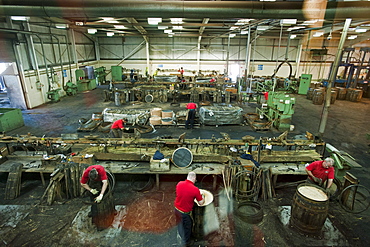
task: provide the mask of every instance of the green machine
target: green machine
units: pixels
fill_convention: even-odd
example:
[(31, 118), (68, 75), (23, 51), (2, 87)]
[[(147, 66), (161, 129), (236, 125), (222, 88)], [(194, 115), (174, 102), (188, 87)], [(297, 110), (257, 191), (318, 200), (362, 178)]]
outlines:
[(96, 88), (96, 79), (87, 79), (87, 77), (85, 71), (81, 69), (76, 69), (75, 72), (76, 79), (77, 89), (79, 92), (85, 91), (92, 90)]
[(94, 72), (95, 76), (97, 79), (98, 84), (101, 85), (105, 83), (106, 81), (106, 76), (107, 74), (105, 70), (106, 70), (105, 67), (98, 67), (100, 68), (96, 68)]
[(72, 96), (77, 94), (77, 91), (78, 89), (76, 85), (70, 81), (68, 81), (65, 86), (64, 88), (64, 92), (65, 91), (67, 95), (71, 96), (72, 94)]
[(272, 122), (274, 127), (281, 131), (289, 130), (292, 117), (294, 113), (293, 107), (295, 103), (295, 98), (283, 92), (269, 92), (268, 94), (267, 107), (262, 107), (261, 109), (257, 108), (257, 112), (261, 115), (265, 116), (268, 120)]
[(302, 94), (306, 95), (310, 86), (312, 78), (312, 74), (302, 74), (301, 76), (299, 85), (298, 94)]
[(51, 100), (51, 102), (53, 102), (54, 103), (59, 101), (60, 99), (59, 91), (62, 89), (59, 88), (57, 89), (51, 90), (47, 92), (46, 91), (47, 97), (47, 98)]
[(112, 80), (113, 81), (122, 81), (123, 69), (121, 66), (111, 66)]

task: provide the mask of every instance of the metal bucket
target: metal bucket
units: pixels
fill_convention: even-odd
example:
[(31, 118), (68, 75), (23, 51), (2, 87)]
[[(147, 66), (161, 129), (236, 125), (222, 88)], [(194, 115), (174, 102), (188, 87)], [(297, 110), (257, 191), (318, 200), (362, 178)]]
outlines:
[(346, 99), (347, 89), (343, 87), (338, 87), (338, 92), (337, 99), (340, 100), (344, 100)]
[(329, 198), (321, 187), (315, 185), (307, 184), (302, 184), (297, 187), (296, 193), (293, 198), (293, 203), (291, 208), (291, 212), (290, 225), (304, 233), (311, 234), (316, 234), (320, 232), (326, 220), (328, 214), (329, 202)]
[(350, 97), (349, 95), (349, 100), (353, 102), (357, 102), (361, 101), (363, 93), (363, 91), (358, 89), (354, 89), (356, 90), (352, 90)]

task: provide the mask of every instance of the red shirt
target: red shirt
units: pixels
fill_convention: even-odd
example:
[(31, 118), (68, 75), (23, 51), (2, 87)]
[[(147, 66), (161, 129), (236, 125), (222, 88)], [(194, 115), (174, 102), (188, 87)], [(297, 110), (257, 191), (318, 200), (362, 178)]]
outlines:
[[(322, 179), (323, 182), (327, 180), (328, 179), (334, 179), (334, 174), (335, 172), (334, 167), (324, 168), (322, 165), (324, 161), (315, 161), (306, 167), (307, 170), (311, 171), (314, 176), (318, 178)], [(311, 176), (310, 179), (312, 180)]]
[(84, 172), (82, 176), (80, 181), (82, 184), (86, 184), (88, 182), (89, 178), (89, 173), (94, 167), (97, 170), (98, 174), (98, 176), (97, 181), (101, 181), (106, 180), (108, 179), (106, 173), (106, 172), (103, 166), (99, 165), (91, 165), (93, 166), (89, 166)]
[(187, 213), (188, 212), (192, 211), (194, 203), (194, 199), (198, 200), (196, 201), (200, 201), (203, 199), (198, 188), (194, 185), (192, 181), (188, 180), (186, 180), (178, 183), (176, 187), (176, 198), (174, 204), (175, 207), (180, 210)]
[(187, 109), (196, 109), (197, 107), (198, 106), (194, 103), (188, 103), (186, 106)]
[(112, 124), (111, 129), (119, 129), (117, 128), (122, 129), (124, 128), (124, 123), (125, 123), (122, 119), (118, 119), (120, 120), (117, 120)]

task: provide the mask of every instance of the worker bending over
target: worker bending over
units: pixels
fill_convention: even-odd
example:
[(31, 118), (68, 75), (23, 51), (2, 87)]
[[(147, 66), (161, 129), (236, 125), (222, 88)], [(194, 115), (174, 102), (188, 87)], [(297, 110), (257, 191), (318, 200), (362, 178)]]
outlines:
[(110, 135), (114, 138), (118, 138), (122, 137), (123, 130), (125, 129), (125, 124), (127, 121), (127, 119), (119, 119), (115, 121), (114, 121), (111, 127)]
[[(332, 185), (333, 184), (334, 176), (335, 171), (333, 166), (335, 161), (331, 158), (326, 158), (325, 160), (321, 161), (317, 161), (313, 162), (306, 167), (306, 171), (308, 175), (307, 182), (312, 184), (316, 184), (325, 189), (329, 189)], [(326, 180), (327, 182), (325, 187), (325, 184)]]
[(91, 201), (96, 201), (94, 202), (99, 203), (102, 201), (103, 197), (108, 185), (107, 175), (105, 170), (103, 166), (99, 165), (94, 165), (90, 166), (84, 171), (80, 181), (81, 186), (91, 193), (90, 194)]

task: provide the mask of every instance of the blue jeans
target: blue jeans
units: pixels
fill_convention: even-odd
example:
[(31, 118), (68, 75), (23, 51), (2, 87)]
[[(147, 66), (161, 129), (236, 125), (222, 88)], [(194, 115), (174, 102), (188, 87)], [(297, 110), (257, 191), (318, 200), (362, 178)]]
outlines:
[(192, 219), (190, 214), (184, 213), (179, 212), (177, 209), (175, 209), (175, 213), (178, 230), (179, 235), (181, 236), (183, 246), (184, 245), (189, 244), (191, 235), (192, 233), (192, 223), (193, 225)]

